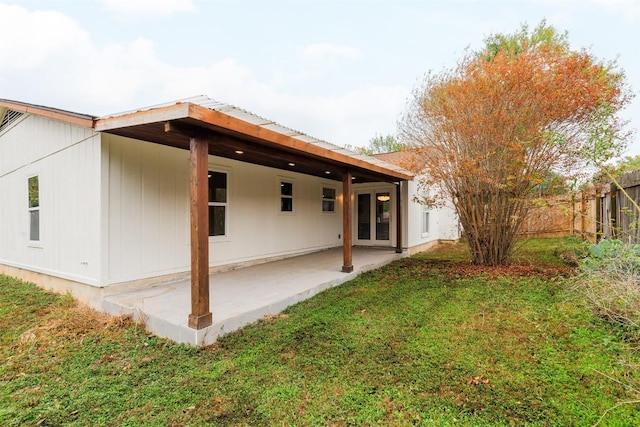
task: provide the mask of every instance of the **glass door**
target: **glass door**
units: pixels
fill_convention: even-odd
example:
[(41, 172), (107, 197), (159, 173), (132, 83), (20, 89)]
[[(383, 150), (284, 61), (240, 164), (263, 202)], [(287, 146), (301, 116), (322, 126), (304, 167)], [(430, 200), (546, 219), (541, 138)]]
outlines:
[(390, 245), (391, 235), (391, 223), (392, 219), (391, 210), (391, 198), (389, 192), (372, 192), (368, 193), (360, 193), (356, 195), (356, 205), (355, 209), (356, 217), (355, 244), (364, 245), (371, 245), (386, 246)]
[(357, 199), (357, 240), (370, 240), (371, 236), (371, 195), (367, 193), (368, 194), (358, 194)]
[(376, 240), (384, 240), (388, 241), (390, 238), (390, 193), (376, 193), (376, 198), (375, 202), (376, 206)]

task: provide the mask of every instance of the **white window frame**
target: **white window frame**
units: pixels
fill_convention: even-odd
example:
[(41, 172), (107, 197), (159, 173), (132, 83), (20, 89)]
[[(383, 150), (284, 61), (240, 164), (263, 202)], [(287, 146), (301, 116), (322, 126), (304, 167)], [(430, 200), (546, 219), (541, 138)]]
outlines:
[[(28, 209), (27, 220), (28, 245), (35, 247), (41, 247), (42, 243), (42, 230), (41, 226), (42, 222), (42, 218), (41, 187), (40, 173), (35, 173), (27, 176), (27, 205)], [(38, 186), (38, 205), (31, 207), (31, 201), (29, 192), (30, 190), (30, 182), (32, 178), (36, 178)], [(34, 241), (31, 237), (32, 232), (31, 225), (31, 218), (32, 212), (38, 212), (38, 239)]]
[[(228, 241), (230, 237), (229, 226), (229, 220), (230, 198), (231, 176), (230, 170), (218, 167), (210, 164), (208, 168), (208, 172), (222, 173), (226, 175), (226, 202), (215, 202), (209, 201), (208, 192), (207, 193), (207, 197), (208, 207), (221, 206), (225, 208), (224, 229), (224, 234), (220, 235), (209, 235), (209, 240), (213, 242), (220, 241)], [(208, 233), (210, 232), (208, 229)]]
[[(327, 214), (331, 215), (336, 213), (337, 200), (338, 194), (337, 188), (335, 186), (322, 184), (321, 187), (321, 210), (322, 214)], [(329, 189), (334, 191), (334, 197), (325, 199), (324, 194), (324, 189)], [(333, 202), (333, 210), (324, 210), (324, 201)]]
[[(431, 210), (429, 206), (425, 204), (422, 204), (421, 217), (421, 233), (422, 237), (426, 237), (430, 235), (431, 224), (430, 223), (430, 212)], [(426, 231), (425, 228), (425, 223), (426, 225)]]
[[(293, 179), (285, 177), (278, 177), (278, 212), (283, 215), (293, 215), (295, 211), (295, 203), (294, 205), (295, 197), (295, 182)], [(291, 199), (291, 210), (289, 211), (282, 209), (282, 199)], [(291, 195), (282, 195), (282, 188), (285, 183), (291, 185)]]

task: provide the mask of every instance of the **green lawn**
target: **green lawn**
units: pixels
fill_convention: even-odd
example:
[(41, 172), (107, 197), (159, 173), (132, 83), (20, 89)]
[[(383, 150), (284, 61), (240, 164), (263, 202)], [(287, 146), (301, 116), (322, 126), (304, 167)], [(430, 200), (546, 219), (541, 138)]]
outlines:
[[(49, 294), (31, 285), (0, 276), (0, 426), (43, 425), (338, 425), (587, 426), (595, 424), (604, 412), (623, 401), (639, 398), (624, 384), (637, 384), (640, 357), (615, 329), (593, 317), (570, 291), (571, 279), (552, 255), (572, 244), (564, 239), (531, 242), (518, 250), (518, 266), (484, 269), (468, 265), (465, 249), (458, 245), (399, 261), (289, 308), (286, 312), (228, 336), (210, 348), (196, 349), (153, 337), (126, 319), (113, 319), (76, 305), (70, 298)], [(622, 404), (607, 413), (600, 426), (640, 426), (640, 405)]]

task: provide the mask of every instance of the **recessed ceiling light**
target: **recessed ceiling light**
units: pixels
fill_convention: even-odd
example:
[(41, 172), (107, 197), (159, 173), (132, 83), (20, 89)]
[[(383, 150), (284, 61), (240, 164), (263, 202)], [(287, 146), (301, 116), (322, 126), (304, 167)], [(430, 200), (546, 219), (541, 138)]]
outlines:
[(325, 171), (325, 174), (331, 174), (331, 172), (329, 171)]
[(235, 150), (235, 153), (238, 154), (242, 154), (245, 153), (241, 150)]
[(291, 162), (287, 164), (292, 167), (295, 166), (295, 163)]

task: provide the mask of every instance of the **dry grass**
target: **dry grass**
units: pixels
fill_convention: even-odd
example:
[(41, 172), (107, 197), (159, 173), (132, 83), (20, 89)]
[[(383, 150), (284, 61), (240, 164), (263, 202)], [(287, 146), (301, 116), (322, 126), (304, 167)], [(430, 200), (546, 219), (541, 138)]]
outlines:
[(630, 334), (640, 339), (640, 245), (630, 245), (614, 240), (603, 240), (597, 245), (591, 247), (588, 257), (581, 263), (580, 274), (576, 287), (588, 300), (599, 315), (612, 323), (624, 326)]

